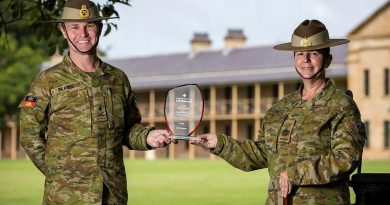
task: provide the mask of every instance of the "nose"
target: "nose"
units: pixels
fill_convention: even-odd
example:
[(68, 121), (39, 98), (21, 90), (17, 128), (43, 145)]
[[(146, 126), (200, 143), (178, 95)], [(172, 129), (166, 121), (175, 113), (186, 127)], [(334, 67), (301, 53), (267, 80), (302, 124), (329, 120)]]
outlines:
[(311, 57), (310, 52), (305, 52), (304, 55), (304, 61), (306, 62), (310, 62), (311, 61)]
[(87, 26), (83, 26), (81, 29), (81, 36), (84, 36), (85, 37), (89, 35), (87, 31)]

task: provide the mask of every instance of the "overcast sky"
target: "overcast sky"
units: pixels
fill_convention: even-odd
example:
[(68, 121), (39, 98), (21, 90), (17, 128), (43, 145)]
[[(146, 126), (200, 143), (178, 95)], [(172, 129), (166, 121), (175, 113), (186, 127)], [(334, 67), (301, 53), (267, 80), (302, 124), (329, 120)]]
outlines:
[[(272, 45), (289, 41), (293, 30), (305, 19), (318, 19), (326, 25), (330, 33), (331, 38), (337, 38), (346, 37), (347, 34), (381, 6), (389, 0), (256, 0), (131, 0), (132, 7), (124, 6), (118, 6), (120, 20), (110, 20), (118, 24), (118, 30), (114, 30), (106, 37), (101, 38), (99, 48), (106, 51), (110, 59), (186, 52), (190, 51), (190, 42), (194, 32), (207, 32), (212, 42), (212, 49), (216, 50), (223, 48), (225, 36), (229, 28), (235, 28), (242, 29), (247, 38), (246, 46), (253, 46)], [(97, 0), (101, 3), (106, 1)]]

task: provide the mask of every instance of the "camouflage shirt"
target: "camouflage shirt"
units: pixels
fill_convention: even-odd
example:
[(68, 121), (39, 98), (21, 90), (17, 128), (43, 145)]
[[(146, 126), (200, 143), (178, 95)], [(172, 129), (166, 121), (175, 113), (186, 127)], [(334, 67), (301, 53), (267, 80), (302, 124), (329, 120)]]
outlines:
[(62, 62), (47, 70), (43, 71), (33, 83), (29, 92), (20, 106), (21, 134), (21, 143), (34, 164), (45, 176), (45, 190), (43, 204), (102, 204), (103, 182), (108, 189), (111, 199), (118, 204), (127, 204), (127, 189), (122, 144), (131, 149), (144, 150), (148, 149), (146, 141), (146, 137), (151, 128), (140, 126), (141, 117), (136, 104), (136, 100), (128, 79), (122, 71), (105, 63), (98, 59), (95, 72), (87, 74), (74, 65), (67, 54)]
[(279, 189), (278, 178), (280, 172), (286, 170), (293, 188), (289, 198), (289, 204), (350, 204), (349, 189), (347, 183), (350, 175), (356, 167), (363, 147), (363, 138), (359, 129), (361, 124), (360, 113), (352, 98), (336, 89), (332, 81), (328, 80), (323, 90), (314, 98), (310, 100), (301, 100), (300, 89), (277, 102), (265, 115), (257, 141), (250, 140), (238, 141), (219, 133), (217, 147), (211, 151), (218, 155), (234, 166), (242, 170), (249, 171), (268, 167), (270, 180), (269, 184), (267, 204), (282, 204), (281, 194)]

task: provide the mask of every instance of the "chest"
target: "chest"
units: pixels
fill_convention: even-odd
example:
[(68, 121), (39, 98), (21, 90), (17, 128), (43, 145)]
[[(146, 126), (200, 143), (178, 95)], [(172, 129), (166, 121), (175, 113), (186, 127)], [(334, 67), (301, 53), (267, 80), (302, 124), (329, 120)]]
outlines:
[(91, 118), (89, 119), (93, 122), (101, 122), (106, 121), (114, 115), (118, 117), (123, 117), (124, 110), (124, 106), (126, 99), (126, 94), (128, 91), (121, 80), (114, 76), (103, 76), (94, 78), (75, 76), (68, 76), (64, 75), (57, 78), (57, 80), (51, 87), (50, 94), (51, 92), (49, 115), (52, 118), (69, 118), (74, 120)]
[(330, 151), (334, 127), (334, 120), (338, 113), (337, 109), (325, 106), (313, 106), (311, 107), (296, 107), (286, 110), (279, 110), (269, 113), (264, 120), (264, 135), (267, 148), (273, 158), (287, 157), (295, 157), (310, 158)]

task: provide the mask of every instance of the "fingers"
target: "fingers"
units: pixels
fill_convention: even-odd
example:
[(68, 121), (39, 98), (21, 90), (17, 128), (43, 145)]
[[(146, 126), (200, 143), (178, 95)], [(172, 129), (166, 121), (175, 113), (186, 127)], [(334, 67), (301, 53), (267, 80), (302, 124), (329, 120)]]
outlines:
[(159, 148), (164, 147), (170, 144), (171, 143), (171, 139), (167, 137), (170, 135), (168, 131), (166, 130), (153, 130), (151, 131), (150, 131), (147, 137), (147, 144), (152, 147), (155, 148)]
[(210, 149), (215, 148), (217, 143), (217, 139), (216, 135), (208, 133), (209, 134), (204, 134), (197, 136), (201, 140), (190, 141), (190, 143), (194, 145), (199, 146)]
[(286, 171), (282, 171), (279, 176), (279, 184), (282, 198), (286, 198), (289, 193), (291, 192), (292, 186), (288, 178), (287, 173)]

